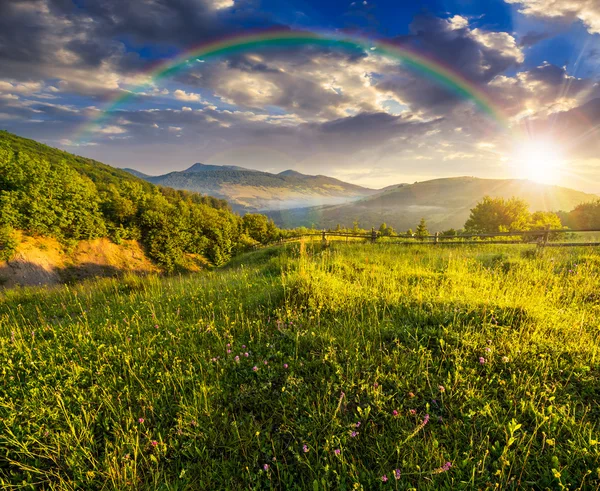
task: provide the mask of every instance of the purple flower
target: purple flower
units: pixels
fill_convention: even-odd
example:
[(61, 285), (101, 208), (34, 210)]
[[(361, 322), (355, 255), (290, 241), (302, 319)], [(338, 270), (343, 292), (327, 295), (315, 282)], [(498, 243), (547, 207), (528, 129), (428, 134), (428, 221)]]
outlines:
[(485, 350), (485, 351), (489, 353), (490, 351), (491, 353), (491, 348), (490, 347), (486, 347)]
[(152, 440), (151, 443), (152, 446), (155, 447), (159, 444), (158, 443), (156, 440)]
[(305, 443), (302, 448), (304, 453), (308, 453), (309, 451), (309, 449), (307, 445)]
[(139, 423), (142, 424), (143, 424), (145, 420), (143, 420), (145, 419), (140, 417), (138, 420)]
[(381, 479), (383, 482), (387, 482), (388, 480), (387, 475), (383, 475), (381, 478)]
[(238, 358), (240, 357), (236, 355), (234, 359), (235, 359), (236, 362), (238, 362), (240, 358)]
[(395, 408), (392, 412), (393, 416), (398, 416), (399, 413), (398, 412)]
[(345, 396), (345, 392), (342, 391), (340, 395), (340, 400), (344, 398)]
[(227, 348), (231, 347), (231, 344), (229, 343), (228, 342), (226, 346)]
[(269, 465), (265, 463), (263, 466), (264, 471), (268, 471), (269, 469)]
[(265, 365), (269, 364), (268, 363), (267, 359), (266, 361), (265, 359), (263, 363), (265, 364), (263, 365)]
[(249, 357), (249, 353), (247, 352), (245, 352), (244, 355), (245, 357)]
[(400, 469), (395, 469), (394, 474), (395, 479), (398, 480), (400, 479), (401, 473)]
[(258, 367), (256, 366), (255, 366), (251, 369), (255, 372), (259, 371), (258, 370)]
[(242, 349), (246, 349), (246, 345), (242, 345)]
[(424, 426), (429, 423), (430, 415), (428, 414), (426, 414), (424, 419), (423, 422), (423, 426)]
[(375, 389), (376, 387), (377, 389), (379, 385), (376, 381), (374, 384)]
[(287, 369), (288, 368), (288, 364), (286, 363), (283, 365), (284, 369)]
[(339, 448), (337, 449), (335, 449), (334, 452), (336, 455), (340, 455), (341, 451)]
[(359, 428), (361, 426), (361, 422), (359, 420), (355, 425), (356, 428)]
[(156, 328), (154, 329), (158, 329), (159, 327), (157, 323), (154, 327)]
[(479, 357), (479, 363), (483, 365), (484, 364), (486, 363), (486, 359), (483, 357)]
[(358, 434), (358, 432), (354, 431), (351, 432), (351, 437), (353, 437), (353, 438), (357, 436)]
[(233, 351), (231, 349), (227, 349), (227, 353), (229, 354)]
[(409, 412), (411, 415), (416, 415), (416, 410), (414, 409), (410, 409)]

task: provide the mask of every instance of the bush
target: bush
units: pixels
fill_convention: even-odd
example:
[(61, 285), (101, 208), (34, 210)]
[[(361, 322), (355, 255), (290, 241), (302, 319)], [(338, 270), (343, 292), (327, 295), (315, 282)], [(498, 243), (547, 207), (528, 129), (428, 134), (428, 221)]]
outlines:
[(15, 236), (12, 227), (5, 226), (0, 228), (0, 261), (7, 261), (11, 259), (14, 255), (18, 246), (18, 241)]

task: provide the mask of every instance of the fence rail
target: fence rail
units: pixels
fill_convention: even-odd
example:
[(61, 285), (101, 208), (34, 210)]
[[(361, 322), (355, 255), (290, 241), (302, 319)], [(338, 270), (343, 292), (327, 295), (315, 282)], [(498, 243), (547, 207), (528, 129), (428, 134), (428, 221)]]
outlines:
[[(274, 244), (294, 241), (304, 238), (320, 237), (323, 242), (327, 242), (328, 238), (345, 238), (347, 242), (350, 238), (367, 240), (375, 244), (379, 239), (384, 239), (384, 243), (389, 244), (415, 245), (419, 244), (450, 245), (521, 244), (535, 244), (541, 247), (589, 247), (600, 246), (600, 242), (591, 241), (581, 242), (560, 242), (556, 240), (562, 236), (571, 239), (573, 234), (595, 233), (600, 234), (600, 229), (552, 229), (548, 228), (543, 230), (520, 231), (479, 234), (468, 234), (444, 235), (437, 233), (433, 235), (421, 236), (402, 234), (391, 236), (384, 236), (374, 229), (368, 234), (360, 234), (324, 230), (319, 232), (308, 233), (281, 240)], [(488, 240), (488, 239), (512, 237), (508, 240)]]

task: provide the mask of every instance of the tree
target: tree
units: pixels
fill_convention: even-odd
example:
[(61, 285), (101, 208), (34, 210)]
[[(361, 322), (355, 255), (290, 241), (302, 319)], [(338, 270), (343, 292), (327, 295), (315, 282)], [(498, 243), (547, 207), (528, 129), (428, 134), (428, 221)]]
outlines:
[(567, 215), (567, 224), (574, 229), (600, 229), (600, 200), (584, 203), (577, 206), (570, 212)]
[(414, 235), (413, 230), (409, 228), (406, 232), (406, 235), (410, 237), (412, 237)]
[(427, 228), (426, 221), (423, 217), (419, 223), (416, 229), (415, 233), (416, 237), (420, 240), (424, 240), (428, 235), (429, 237), (429, 232)]
[(527, 203), (523, 200), (515, 197), (506, 200), (503, 198), (492, 198), (486, 195), (471, 211), (470, 217), (465, 224), (466, 231), (472, 233), (491, 233), (527, 230), (531, 218)]

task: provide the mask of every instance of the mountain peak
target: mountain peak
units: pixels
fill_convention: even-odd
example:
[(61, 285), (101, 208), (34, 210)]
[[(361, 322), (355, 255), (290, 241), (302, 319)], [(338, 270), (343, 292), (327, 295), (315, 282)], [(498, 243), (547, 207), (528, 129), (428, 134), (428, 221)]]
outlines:
[(292, 177), (307, 177), (307, 175), (301, 173), (291, 169), (289, 169), (284, 171), (283, 171), (278, 174), (279, 176)]
[(240, 171), (252, 171), (252, 170), (237, 166), (221, 165), (211, 165), (199, 163), (196, 163), (182, 172), (189, 173), (194, 173), (210, 171), (229, 171), (233, 170)]

